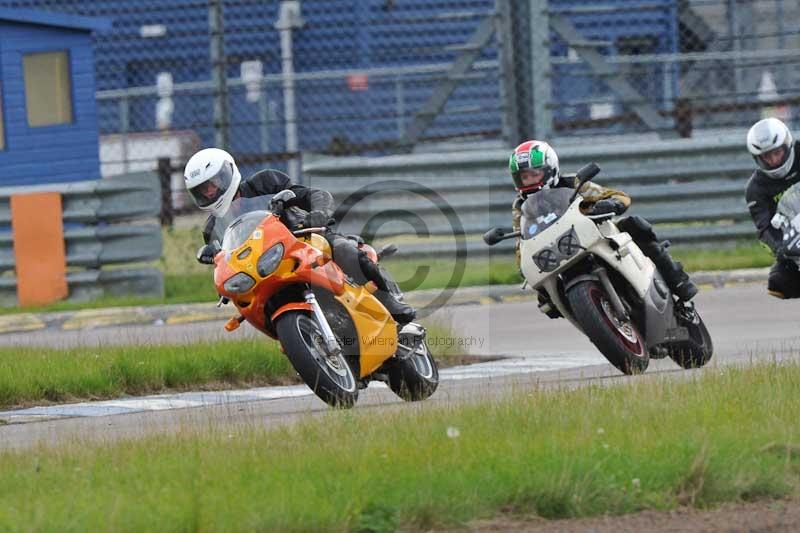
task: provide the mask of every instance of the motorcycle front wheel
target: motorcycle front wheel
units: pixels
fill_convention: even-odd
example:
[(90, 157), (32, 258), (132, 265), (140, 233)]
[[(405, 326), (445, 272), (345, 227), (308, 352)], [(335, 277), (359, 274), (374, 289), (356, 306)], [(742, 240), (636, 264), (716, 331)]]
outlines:
[(323, 333), (314, 317), (304, 312), (290, 311), (279, 317), (275, 325), (277, 335), (289, 360), (302, 379), (321, 400), (334, 407), (348, 408), (354, 405), (358, 397), (357, 381), (351, 368), (343, 354), (331, 354), (325, 344)]
[(635, 324), (628, 318), (618, 316), (607, 294), (600, 284), (592, 279), (578, 283), (569, 289), (567, 295), (574, 317), (586, 335), (611, 364), (627, 375), (644, 373), (649, 364), (649, 355), (643, 338)]

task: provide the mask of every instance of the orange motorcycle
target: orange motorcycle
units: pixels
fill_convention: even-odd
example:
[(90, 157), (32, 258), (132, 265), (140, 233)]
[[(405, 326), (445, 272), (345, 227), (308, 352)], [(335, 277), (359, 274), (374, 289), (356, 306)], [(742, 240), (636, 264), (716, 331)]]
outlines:
[[(405, 401), (426, 400), (438, 387), (438, 368), (425, 342), (425, 330), (420, 324), (410, 323), (401, 328), (374, 295), (375, 284), (356, 285), (333, 260), (330, 245), (322, 235), (329, 229), (323, 227), (292, 230), (283, 222), (291, 214), (287, 205), (295, 196), (289, 189), (275, 195), (236, 199), (226, 215), (215, 220), (210, 247), (214, 247), (214, 279), (221, 303), (233, 302), (240, 313), (224, 326), (232, 332), (245, 320), (257, 329), (280, 342), (282, 349), (301, 378), (323, 401), (333, 406), (350, 407), (357, 401), (359, 391), (374, 380), (381, 381)], [(374, 262), (397, 249), (392, 246), (378, 253), (369, 245), (358, 243)]]

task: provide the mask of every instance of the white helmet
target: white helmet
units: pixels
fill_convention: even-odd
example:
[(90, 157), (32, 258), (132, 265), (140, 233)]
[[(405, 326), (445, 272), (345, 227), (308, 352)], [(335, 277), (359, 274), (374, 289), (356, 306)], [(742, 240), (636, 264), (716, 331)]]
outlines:
[[(782, 179), (786, 178), (794, 162), (795, 154), (793, 137), (787, 126), (777, 118), (766, 118), (755, 123), (750, 129), (747, 135), (747, 148), (754, 158), (760, 170), (769, 177), (775, 179)], [(779, 160), (770, 165), (764, 159), (763, 155), (776, 150), (782, 150), (782, 154)]]
[(210, 213), (216, 217), (221, 217), (226, 214), (239, 187), (241, 180), (241, 175), (231, 155), (226, 151), (215, 148), (207, 148), (195, 153), (187, 162), (184, 173), (186, 187), (195, 204), (202, 210)]

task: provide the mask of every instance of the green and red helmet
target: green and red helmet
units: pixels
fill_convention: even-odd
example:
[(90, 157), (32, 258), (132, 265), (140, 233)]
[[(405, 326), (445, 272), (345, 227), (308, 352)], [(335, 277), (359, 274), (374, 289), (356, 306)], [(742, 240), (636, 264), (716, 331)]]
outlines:
[[(544, 187), (555, 183), (559, 175), (559, 164), (558, 157), (554, 149), (544, 141), (530, 140), (519, 144), (514, 150), (509, 159), (509, 168), (516, 190), (522, 193), (536, 192)], [(541, 169), (544, 173), (543, 179), (532, 185), (524, 185), (521, 180), (520, 173), (528, 169)]]

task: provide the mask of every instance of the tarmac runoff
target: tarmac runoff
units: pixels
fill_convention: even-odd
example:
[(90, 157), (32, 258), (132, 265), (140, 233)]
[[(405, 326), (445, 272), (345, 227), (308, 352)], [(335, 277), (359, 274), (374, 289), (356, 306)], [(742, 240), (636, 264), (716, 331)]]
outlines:
[[(225, 321), (237, 313), (231, 305), (219, 307), (214, 303), (199, 303), (142, 307), (109, 308), (47, 313), (22, 313), (0, 316), (0, 334), (30, 332), (48, 329), (70, 331), (114, 326), (154, 324), (166, 326), (211, 321)], [(522, 289), (520, 285), (493, 285), (489, 286), (467, 287), (449, 290), (439, 289), (413, 291), (406, 294), (406, 301), (420, 310), (447, 292), (446, 306), (470, 305), (527, 300), (535, 297), (535, 293), (529, 289)], [(694, 272), (691, 278), (702, 288), (715, 288), (742, 283), (766, 283), (769, 268), (722, 271)]]

